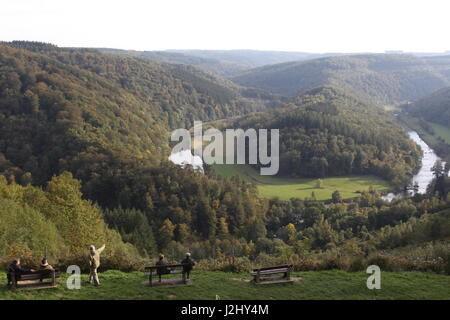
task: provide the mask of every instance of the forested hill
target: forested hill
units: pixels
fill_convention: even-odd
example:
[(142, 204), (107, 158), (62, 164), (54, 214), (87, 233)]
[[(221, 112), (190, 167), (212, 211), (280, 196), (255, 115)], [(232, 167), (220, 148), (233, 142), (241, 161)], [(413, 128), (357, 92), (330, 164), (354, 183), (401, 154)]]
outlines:
[(408, 139), (407, 135), (391, 115), (367, 102), (333, 87), (319, 87), (294, 98), (291, 102), (281, 108), (240, 117), (227, 124), (232, 127), (253, 128), (280, 128), (280, 175), (286, 175), (304, 177), (320, 177), (355, 174), (373, 174), (386, 178), (398, 186), (405, 185), (419, 162), (420, 151), (416, 145)]
[[(40, 226), (36, 220), (47, 219), (58, 226), (59, 220), (84, 219), (75, 205), (83, 198), (95, 201), (96, 205), (81, 201), (87, 216), (97, 219), (99, 228), (104, 230), (102, 212), (110, 226), (120, 225), (119, 231), (123, 239), (136, 245), (141, 253), (158, 253), (152, 231), (158, 232), (157, 244), (160, 251), (175, 240), (196, 242), (199, 248), (205, 246), (203, 242), (221, 232), (232, 239), (254, 239), (265, 235), (262, 200), (258, 199), (255, 188), (246, 182), (225, 180), (182, 169), (168, 162), (170, 132), (172, 128), (192, 126), (192, 120), (210, 120), (248, 113), (265, 107), (271, 96), (263, 95), (265, 100), (244, 98), (241, 94), (258, 97), (260, 92), (239, 87), (225, 80), (190, 66), (180, 65), (167, 65), (129, 57), (102, 54), (94, 50), (62, 49), (46, 44), (23, 42), (0, 45), (0, 187), (0, 197), (10, 199), (10, 203), (0, 205), (0, 225), (8, 225), (8, 213), (14, 212), (14, 217), (27, 217), (26, 207), (31, 206), (41, 213), (28, 220)], [(32, 253), (35, 260), (42, 252), (42, 234), (31, 236), (39, 240), (34, 245), (25, 239), (14, 239), (15, 246), (11, 258), (27, 250)], [(110, 235), (95, 232), (90, 239), (71, 237), (68, 245), (86, 249), (94, 237), (101, 243)], [(47, 254), (59, 259), (68, 257), (71, 253), (53, 246)], [(89, 233), (93, 231), (83, 223), (66, 232)], [(0, 255), (6, 254), (9, 232), (7, 237), (2, 239)], [(40, 186), (49, 194), (34, 201)], [(123, 252), (117, 259), (132, 259)]]
[(223, 76), (231, 76), (250, 69), (266, 65), (281, 63), (292, 61), (313, 59), (327, 56), (344, 55), (337, 53), (321, 54), (297, 52), (271, 51), (249, 50), (178, 50), (156, 51), (146, 51), (126, 50), (106, 48), (96, 49), (104, 53), (126, 55), (164, 62), (171, 63), (193, 65), (207, 71)]
[(345, 90), (366, 99), (371, 99), (380, 104), (393, 104), (406, 101), (413, 101), (443, 87), (450, 85), (450, 56), (432, 57), (419, 57), (408, 55), (386, 54), (369, 54), (365, 55), (329, 57), (305, 61), (292, 62), (261, 67), (244, 72), (233, 77), (232, 80), (242, 85), (264, 89), (275, 93), (293, 96), (318, 86), (331, 85)]
[[(394, 236), (402, 246), (411, 243), (424, 225), (432, 231), (435, 225), (446, 226), (440, 221), (424, 214), (445, 209), (446, 201), (431, 197), (413, 205), (409, 198), (389, 205), (381, 201), (376, 192), (364, 193), (361, 199), (349, 204), (338, 203), (327, 206), (312, 199), (284, 202), (259, 198), (256, 186), (237, 177), (226, 179), (209, 172), (203, 174), (176, 166), (166, 160), (169, 152), (169, 134), (172, 128), (191, 126), (193, 120), (211, 120), (237, 117), (236, 127), (281, 128), (281, 170), (291, 169), (293, 174), (322, 176), (355, 173), (375, 173), (397, 184), (403, 183), (416, 165), (419, 151), (390, 116), (366, 102), (333, 88), (320, 88), (299, 96), (279, 110), (260, 112), (268, 106), (278, 103), (276, 98), (262, 91), (244, 88), (192, 66), (159, 63), (134, 57), (104, 54), (95, 50), (58, 48), (52, 45), (26, 42), (0, 43), (0, 235), (0, 256), (10, 263), (12, 258), (20, 256), (26, 265), (31, 266), (45, 254), (55, 266), (83, 265), (85, 249), (90, 245), (107, 244), (102, 267), (126, 270), (140, 267), (138, 256), (155, 256), (159, 252), (169, 253), (177, 261), (188, 249), (196, 259), (239, 257), (262, 259), (260, 263), (275, 264), (269, 254), (285, 263), (295, 256), (298, 262), (315, 250), (334, 250), (325, 253), (360, 257), (365, 252), (390, 245)], [(423, 219), (387, 232), (382, 229), (424, 215)], [(448, 232), (432, 232), (422, 242), (448, 237)], [(447, 196), (447, 181), (436, 183), (442, 199)], [(337, 264), (324, 259), (319, 268), (334, 268)], [(335, 251), (342, 246), (344, 251)]]
[(410, 104), (404, 105), (404, 109), (413, 115), (417, 117), (422, 118), (428, 121), (441, 124), (450, 128), (450, 87), (446, 87), (435, 92), (415, 102)]
[(258, 95), (257, 91), (245, 90), (227, 81), (189, 66), (161, 64), (129, 57), (107, 55), (91, 50), (68, 50), (45, 44), (24, 42), (0, 45), (0, 169), (17, 171), (17, 177), (26, 172), (32, 173), (34, 182), (41, 183), (49, 180), (51, 175), (66, 170), (73, 171), (78, 178), (85, 178), (93, 173), (85, 167), (103, 166), (107, 169), (105, 161), (118, 155), (123, 160), (128, 158), (155, 164), (168, 154), (169, 131), (174, 128), (190, 127), (194, 120), (210, 120), (242, 114), (264, 108), (266, 101), (245, 98), (239, 93)]
[(230, 62), (217, 59), (186, 54), (181, 52), (159, 51), (145, 51), (125, 50), (105, 48), (98, 48), (97, 50), (104, 53), (125, 55), (147, 59), (162, 62), (176, 64), (186, 64), (195, 66), (221, 76), (228, 76), (249, 69), (249, 67), (236, 62)]
[[(191, 126), (193, 118), (204, 120), (223, 118), (237, 114), (244, 114), (248, 112), (264, 108), (266, 103), (272, 103), (276, 98), (272, 95), (261, 90), (243, 88), (224, 78), (206, 72), (187, 64), (168, 64), (127, 56), (103, 54), (93, 49), (66, 49), (43, 43), (22, 41), (15, 41), (4, 44), (12, 47), (40, 53), (61, 63), (81, 69), (115, 82), (119, 86), (142, 99), (153, 108), (158, 108), (153, 112), (157, 115), (164, 114), (170, 127)], [(264, 101), (254, 101), (260, 99)]]
[(322, 54), (301, 52), (275, 51), (255, 50), (169, 50), (168, 52), (180, 53), (194, 57), (197, 57), (207, 59), (212, 59), (228, 63), (241, 65), (247, 69), (250, 68), (260, 67), (260, 66), (294, 61), (312, 59), (325, 56), (341, 55), (337, 53)]

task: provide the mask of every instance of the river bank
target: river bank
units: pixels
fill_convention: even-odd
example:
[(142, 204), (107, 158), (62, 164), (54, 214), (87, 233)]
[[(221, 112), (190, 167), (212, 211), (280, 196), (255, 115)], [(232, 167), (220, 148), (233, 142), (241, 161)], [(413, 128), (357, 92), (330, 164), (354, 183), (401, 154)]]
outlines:
[(421, 138), (417, 132), (413, 130), (409, 130), (408, 133), (409, 138), (419, 145), (423, 153), (421, 161), (421, 167), (411, 180), (411, 184), (419, 187), (415, 190), (409, 190), (405, 192), (395, 193), (389, 193), (383, 197), (384, 200), (389, 201), (401, 197), (414, 195), (416, 193), (422, 194), (426, 193), (427, 188), (429, 184), (430, 184), (434, 177), (433, 173), (431, 170), (434, 165), (438, 160), (442, 160), (428, 144)]

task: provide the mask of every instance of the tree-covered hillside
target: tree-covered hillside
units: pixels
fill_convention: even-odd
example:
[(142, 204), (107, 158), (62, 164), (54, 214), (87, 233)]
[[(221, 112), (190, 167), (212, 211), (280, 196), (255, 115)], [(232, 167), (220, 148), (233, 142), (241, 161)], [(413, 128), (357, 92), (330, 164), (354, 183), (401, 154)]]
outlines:
[(194, 57), (197, 57), (205, 59), (212, 59), (220, 61), (224, 63), (239, 65), (246, 69), (258, 67), (265, 65), (277, 64), (291, 61), (306, 60), (326, 56), (341, 55), (337, 53), (322, 54), (302, 52), (275, 51), (257, 50), (169, 50), (168, 52), (180, 53)]
[(242, 85), (264, 89), (274, 93), (294, 96), (307, 90), (324, 85), (331, 85), (355, 94), (366, 99), (371, 99), (380, 104), (392, 104), (405, 101), (413, 101), (450, 84), (450, 56), (434, 57), (418, 57), (407, 55), (385, 54), (370, 54), (364, 55), (330, 57), (304, 61), (292, 62), (262, 67), (246, 71), (233, 77), (234, 81)]
[(296, 52), (272, 51), (248, 50), (178, 50), (156, 51), (146, 51), (126, 50), (107, 48), (98, 48), (97, 50), (104, 53), (125, 55), (174, 64), (185, 64), (194, 66), (221, 76), (232, 76), (253, 68), (268, 65), (293, 61), (306, 60), (329, 56), (342, 55), (337, 53), (323, 54)]
[[(106, 221), (113, 227), (120, 221), (120, 236), (136, 245), (142, 254), (156, 252), (156, 243), (161, 250), (177, 241), (189, 241), (202, 248), (201, 242), (220, 237), (228, 239), (225, 245), (229, 245), (241, 238), (255, 239), (266, 234), (263, 221), (264, 205), (256, 196), (256, 190), (249, 184), (234, 180), (227, 181), (180, 168), (168, 162), (170, 129), (190, 126), (193, 120), (209, 120), (241, 114), (266, 107), (262, 100), (242, 98), (240, 89), (224, 80), (189, 66), (170, 66), (128, 57), (106, 55), (90, 50), (62, 50), (50, 45), (35, 43), (15, 43), (0, 46), (0, 173), (6, 177), (10, 191), (20, 185), (46, 186), (53, 176), (70, 172), (79, 180), (83, 197), (95, 201), (105, 212)], [(17, 217), (23, 217), (27, 208), (17, 207)], [(29, 246), (26, 241), (19, 246), (24, 250)], [(258, 95), (258, 91), (250, 90), (245, 93)], [(50, 195), (53, 202), (58, 203), (58, 197)], [(36, 213), (36, 223), (43, 219)], [(160, 236), (153, 239), (153, 231)], [(96, 215), (96, 208), (89, 213)]]
[(192, 55), (182, 52), (160, 51), (145, 51), (125, 50), (105, 48), (98, 48), (97, 50), (104, 53), (113, 54), (125, 55), (147, 59), (162, 62), (174, 64), (184, 64), (191, 65), (216, 74), (222, 76), (228, 76), (249, 69), (247, 66), (234, 62), (229, 62), (207, 57)]
[[(39, 43), (15, 42), (0, 46), (0, 166), (2, 171), (9, 170), (19, 177), (26, 172), (30, 172), (35, 183), (44, 183), (55, 173), (69, 170), (84, 181), (100, 168), (107, 170), (105, 163), (118, 157), (125, 161), (141, 161), (154, 164), (168, 154), (169, 130), (181, 127), (190, 127), (194, 120), (211, 120), (246, 113), (263, 108), (268, 100), (243, 98), (239, 91), (258, 96), (258, 92), (246, 91), (224, 80), (189, 66), (164, 65), (128, 57), (106, 55), (90, 50), (67, 50)], [(271, 99), (270, 95), (264, 95), (262, 99)]]
[(410, 104), (404, 105), (404, 109), (413, 116), (421, 118), (431, 122), (438, 123), (450, 128), (450, 87), (447, 87), (436, 91), (429, 95)]
[[(282, 173), (311, 176), (344, 175), (351, 173), (373, 173), (401, 185), (416, 166), (419, 152), (392, 117), (369, 103), (333, 88), (319, 88), (297, 97), (281, 108), (265, 109), (278, 103), (279, 99), (260, 90), (239, 87), (226, 80), (188, 65), (163, 64), (133, 57), (104, 54), (94, 50), (62, 49), (46, 44), (23, 42), (0, 44), (0, 253), (2, 266), (19, 255), (31, 266), (45, 253), (60, 266), (85, 263), (81, 259), (88, 244), (108, 244), (104, 267), (125, 270), (141, 268), (140, 257), (155, 256), (158, 251), (168, 253), (172, 260), (179, 258), (188, 250), (208, 268), (235, 271), (251, 264), (250, 259), (262, 264), (294, 262), (297, 267), (312, 270), (335, 268), (352, 269), (362, 259), (369, 261), (392, 240), (396, 246), (423, 245), (427, 242), (448, 238), (447, 215), (435, 218), (429, 216), (448, 208), (449, 180), (441, 171), (427, 195), (386, 204), (373, 189), (351, 203), (342, 203), (337, 189), (331, 205), (313, 199), (259, 199), (255, 185), (238, 177), (223, 178), (206, 168), (206, 174), (179, 167), (166, 160), (169, 152), (169, 132), (174, 128), (191, 126), (194, 120), (230, 119), (230, 127), (281, 128)], [(446, 256), (431, 269), (436, 272), (447, 272), (448, 260)], [(416, 231), (424, 222), (429, 228), (424, 239)], [(443, 246), (433, 245), (433, 257), (439, 257)], [(428, 268), (428, 258), (424, 258), (417, 268)], [(402, 269), (411, 270), (411, 266), (395, 261)], [(424, 257), (430, 257), (425, 249), (420, 251)], [(211, 266), (209, 258), (216, 258)]]
[(24, 264), (34, 266), (44, 256), (54, 263), (76, 263), (84, 267), (86, 249), (90, 244), (101, 245), (107, 242), (107, 248), (104, 258), (104, 264), (111, 268), (118, 267), (125, 269), (132, 268), (132, 263), (140, 263), (142, 259), (134, 245), (124, 243), (118, 231), (108, 228), (104, 221), (101, 209), (90, 201), (82, 199), (82, 194), (80, 190), (80, 182), (74, 179), (71, 174), (67, 172), (59, 176), (55, 176), (42, 188), (29, 185), (23, 186), (13, 183), (8, 183), (4, 176), (0, 176), (0, 265), (7, 264), (13, 257), (21, 257)]
[(231, 121), (231, 127), (280, 129), (280, 174), (301, 177), (320, 177), (355, 174), (373, 174), (383, 177), (392, 182), (397, 186), (402, 186), (407, 182), (419, 163), (420, 149), (407, 137), (405, 132), (391, 115), (367, 102), (333, 87), (321, 87), (309, 91), (295, 98), (283, 107), (273, 110), (251, 114)]

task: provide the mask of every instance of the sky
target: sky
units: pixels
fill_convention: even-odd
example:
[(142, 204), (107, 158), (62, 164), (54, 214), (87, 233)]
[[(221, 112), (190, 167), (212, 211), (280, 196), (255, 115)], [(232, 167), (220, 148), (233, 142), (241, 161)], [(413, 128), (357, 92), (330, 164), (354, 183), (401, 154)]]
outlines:
[(441, 52), (450, 50), (450, 1), (445, 0), (282, 0), (127, 0), (0, 0), (0, 41), (23, 40), (48, 42), (61, 46), (84, 47), (103, 47), (140, 50), (190, 49), (245, 49), (314, 52), (383, 52), (387, 50), (402, 50), (408, 52)]

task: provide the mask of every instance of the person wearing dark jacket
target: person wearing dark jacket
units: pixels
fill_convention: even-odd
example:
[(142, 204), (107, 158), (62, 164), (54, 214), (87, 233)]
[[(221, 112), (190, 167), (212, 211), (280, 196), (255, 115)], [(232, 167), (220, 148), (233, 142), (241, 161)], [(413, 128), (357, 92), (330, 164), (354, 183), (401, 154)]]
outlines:
[(12, 282), (12, 280), (9, 273), (12, 272), (14, 272), (17, 278), (20, 274), (28, 273), (36, 271), (32, 269), (23, 268), (21, 265), (20, 259), (18, 258), (17, 258), (9, 265), (8, 270), (8, 277), (7, 275), (8, 280), (8, 284), (9, 286)]
[(10, 264), (9, 269), (10, 270), (16, 272), (14, 273), (19, 273), (34, 272), (34, 270), (32, 269), (23, 268), (21, 265), (20, 259), (16, 259)]
[(194, 264), (195, 266), (195, 261), (191, 258), (191, 254), (190, 253), (186, 253), (186, 257), (181, 262), (181, 264), (184, 264), (183, 269), (183, 274), (186, 274), (187, 279), (189, 279), (190, 273), (193, 268)]

